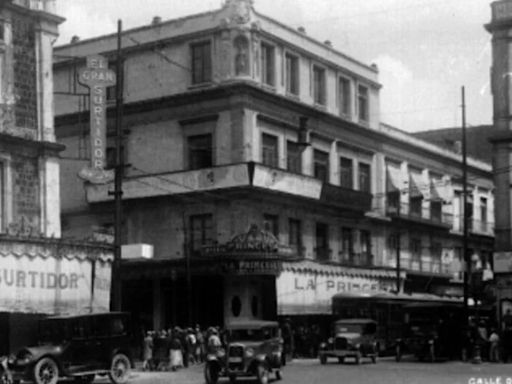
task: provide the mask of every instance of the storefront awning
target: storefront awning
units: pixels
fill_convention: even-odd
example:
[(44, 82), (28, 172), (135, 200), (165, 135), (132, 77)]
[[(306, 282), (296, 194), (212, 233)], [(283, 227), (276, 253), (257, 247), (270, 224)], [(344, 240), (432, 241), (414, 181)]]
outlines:
[[(343, 276), (364, 277), (373, 278), (396, 279), (396, 271), (389, 269), (355, 268), (346, 267), (337, 265), (320, 264), (310, 260), (304, 260), (297, 262), (283, 262), (283, 270), (295, 272), (306, 272), (334, 276)], [(406, 277), (405, 272), (402, 271), (401, 275), (402, 279)]]
[(415, 173), (410, 173), (409, 189), (409, 193), (410, 197), (417, 197), (421, 196), (425, 199), (430, 199), (430, 185), (427, 183), (425, 183), (421, 174)]
[(394, 192), (403, 190), (405, 186), (403, 180), (401, 172), (399, 168), (388, 165), (386, 173), (386, 192)]

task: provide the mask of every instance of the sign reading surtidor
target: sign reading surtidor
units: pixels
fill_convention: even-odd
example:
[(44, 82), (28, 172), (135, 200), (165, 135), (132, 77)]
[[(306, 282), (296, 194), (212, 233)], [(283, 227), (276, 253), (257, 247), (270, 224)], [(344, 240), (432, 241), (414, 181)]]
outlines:
[(90, 165), (80, 171), (79, 176), (83, 179), (95, 184), (104, 184), (114, 180), (114, 171), (105, 169), (106, 163), (106, 130), (107, 126), (106, 115), (106, 96), (107, 88), (116, 84), (116, 76), (115, 72), (109, 69), (107, 58), (97, 55), (87, 57), (87, 63), (85, 68), (81, 69), (78, 73), (78, 79), (79, 83), (89, 88), (90, 92), (90, 149), (91, 161)]
[(11, 255), (0, 255), (0, 311), (58, 314), (63, 313), (75, 314), (90, 311), (104, 311), (109, 309), (110, 301), (111, 264), (108, 262), (96, 261), (93, 274), (93, 263), (90, 259), (42, 257), (35, 257)]

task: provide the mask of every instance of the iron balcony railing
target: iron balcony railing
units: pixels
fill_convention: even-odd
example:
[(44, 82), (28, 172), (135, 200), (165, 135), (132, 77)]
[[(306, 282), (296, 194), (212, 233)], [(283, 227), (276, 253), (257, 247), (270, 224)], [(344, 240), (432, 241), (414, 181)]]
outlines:
[(451, 273), (449, 264), (445, 264), (440, 260), (423, 260), (420, 258), (415, 258), (405, 257), (400, 259), (401, 268), (405, 270), (423, 272), (435, 274), (447, 274)]
[(453, 226), (453, 214), (445, 212), (440, 211), (435, 209), (429, 209), (412, 206), (408, 203), (392, 204), (387, 203), (386, 208), (386, 215), (391, 216), (404, 218), (413, 220), (445, 225), (449, 226)]

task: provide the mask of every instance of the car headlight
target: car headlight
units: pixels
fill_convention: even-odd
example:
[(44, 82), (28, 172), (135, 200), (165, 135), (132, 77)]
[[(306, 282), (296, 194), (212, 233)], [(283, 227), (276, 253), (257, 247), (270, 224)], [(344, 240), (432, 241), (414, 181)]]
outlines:
[(224, 349), (220, 348), (217, 352), (217, 357), (222, 358), (224, 357), (226, 353)]
[(334, 340), (331, 336), (328, 340), (329, 345), (330, 344), (333, 344)]
[(361, 345), (360, 343), (357, 343), (354, 345), (355, 349), (360, 349)]
[(254, 349), (252, 348), (247, 348), (245, 352), (245, 356), (248, 358), (250, 358), (254, 356)]
[(25, 364), (29, 362), (33, 359), (33, 355), (29, 352), (28, 351), (24, 351), (24, 352), (19, 353), (15, 359), (18, 364)]

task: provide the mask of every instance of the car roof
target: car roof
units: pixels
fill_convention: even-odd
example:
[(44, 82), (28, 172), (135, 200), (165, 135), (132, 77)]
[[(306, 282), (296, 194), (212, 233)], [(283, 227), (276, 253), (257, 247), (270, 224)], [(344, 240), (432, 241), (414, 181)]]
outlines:
[(235, 321), (227, 323), (225, 328), (228, 330), (251, 329), (260, 329), (266, 327), (278, 327), (279, 323), (275, 321), (253, 320), (242, 320), (238, 321)]
[(66, 319), (83, 318), (98, 317), (109, 316), (113, 317), (120, 316), (126, 316), (129, 314), (126, 312), (102, 312), (98, 313), (79, 314), (71, 315), (60, 315), (50, 316), (43, 319), (50, 319)]
[(372, 319), (364, 318), (352, 318), (348, 319), (342, 319), (335, 322), (335, 324), (354, 324), (361, 323), (365, 324), (370, 323), (376, 323), (376, 321)]

